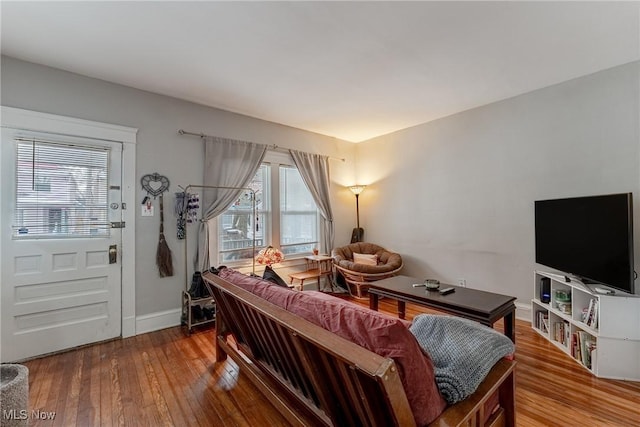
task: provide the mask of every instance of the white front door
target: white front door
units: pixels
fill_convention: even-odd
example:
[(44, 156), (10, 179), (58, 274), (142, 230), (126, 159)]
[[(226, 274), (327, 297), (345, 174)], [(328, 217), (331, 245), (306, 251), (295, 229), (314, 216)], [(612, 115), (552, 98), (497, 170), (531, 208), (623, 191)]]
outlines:
[(122, 221), (122, 143), (41, 133), (4, 128), (2, 132), (2, 228), (1, 319), (1, 361), (7, 363), (120, 336), (122, 331), (121, 228), (111, 228)]

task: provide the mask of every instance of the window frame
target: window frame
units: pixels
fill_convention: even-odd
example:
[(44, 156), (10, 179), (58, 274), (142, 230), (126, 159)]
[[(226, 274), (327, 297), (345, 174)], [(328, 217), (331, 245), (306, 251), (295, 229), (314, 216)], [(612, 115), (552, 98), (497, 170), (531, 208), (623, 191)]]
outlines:
[[(259, 226), (267, 228), (263, 237), (263, 245), (256, 244), (256, 254), (260, 249), (270, 245), (281, 248), (281, 220), (280, 197), (280, 167), (285, 167), (297, 169), (289, 153), (275, 151), (267, 151), (261, 165), (265, 164), (269, 166), (267, 180), (268, 188), (264, 188), (264, 207), (257, 210), (256, 214), (265, 220)], [(218, 263), (222, 263), (226, 265), (241, 267), (253, 265), (251, 258), (247, 258), (231, 261), (221, 261), (221, 249), (219, 239), (219, 225), (220, 217), (228, 212), (226, 211), (217, 219), (215, 228), (216, 232), (215, 257)], [(316, 247), (321, 247), (323, 234), (321, 231), (321, 213), (316, 204), (316, 234), (317, 238)], [(303, 259), (304, 257), (312, 254), (312, 250), (305, 252), (287, 255), (284, 262)]]

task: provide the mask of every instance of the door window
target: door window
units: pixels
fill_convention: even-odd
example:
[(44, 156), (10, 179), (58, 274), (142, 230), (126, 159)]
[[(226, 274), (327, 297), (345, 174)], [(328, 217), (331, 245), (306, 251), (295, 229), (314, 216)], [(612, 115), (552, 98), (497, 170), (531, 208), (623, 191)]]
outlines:
[(108, 215), (109, 171), (109, 148), (71, 145), (33, 140), (17, 140), (16, 171), (15, 220), (13, 227), (13, 237), (17, 239), (28, 238), (52, 238), (107, 237), (110, 233), (110, 225)]

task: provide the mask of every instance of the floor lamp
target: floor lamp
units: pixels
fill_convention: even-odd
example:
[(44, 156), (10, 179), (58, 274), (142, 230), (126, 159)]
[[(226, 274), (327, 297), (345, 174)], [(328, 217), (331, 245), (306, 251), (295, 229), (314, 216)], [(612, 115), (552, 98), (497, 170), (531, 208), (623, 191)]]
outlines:
[(361, 242), (363, 239), (364, 229), (360, 228), (359, 219), (359, 196), (362, 192), (366, 186), (362, 185), (355, 185), (348, 188), (355, 194), (356, 200), (356, 209), (357, 227), (353, 230), (351, 239), (351, 243)]

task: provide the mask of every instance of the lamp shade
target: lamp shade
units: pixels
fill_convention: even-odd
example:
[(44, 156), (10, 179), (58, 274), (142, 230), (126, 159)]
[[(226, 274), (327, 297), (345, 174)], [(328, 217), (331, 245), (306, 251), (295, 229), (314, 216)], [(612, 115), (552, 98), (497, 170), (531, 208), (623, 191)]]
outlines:
[(354, 185), (349, 187), (348, 188), (356, 195), (358, 195), (362, 193), (366, 186), (364, 185)]
[(284, 255), (279, 249), (269, 246), (259, 251), (255, 259), (256, 262), (262, 265), (270, 265), (278, 263), (284, 260)]

